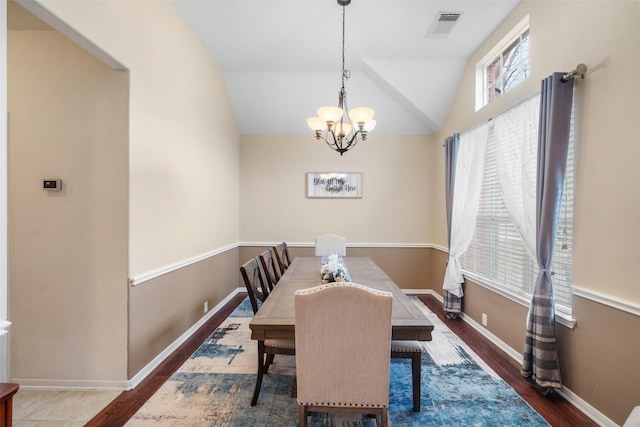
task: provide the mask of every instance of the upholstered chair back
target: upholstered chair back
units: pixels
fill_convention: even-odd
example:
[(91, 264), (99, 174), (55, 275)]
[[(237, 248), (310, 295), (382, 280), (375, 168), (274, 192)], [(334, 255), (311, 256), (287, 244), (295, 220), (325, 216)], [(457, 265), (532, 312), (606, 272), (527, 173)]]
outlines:
[(297, 400), (299, 405), (368, 408), (384, 408), (388, 407), (392, 298), (392, 293), (372, 289), (355, 283), (331, 283), (295, 292), (295, 325)]

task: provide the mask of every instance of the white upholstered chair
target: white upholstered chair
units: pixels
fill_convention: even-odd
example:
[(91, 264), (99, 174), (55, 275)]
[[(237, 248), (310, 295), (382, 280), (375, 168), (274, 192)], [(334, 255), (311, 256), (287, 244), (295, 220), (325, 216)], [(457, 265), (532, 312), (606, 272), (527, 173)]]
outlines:
[(310, 412), (350, 412), (372, 414), (380, 417), (382, 426), (388, 426), (389, 378), (391, 331), (392, 294), (349, 282), (327, 284), (308, 289), (295, 291), (295, 331), (297, 398), (299, 409), (299, 427), (307, 426), (307, 417)]
[(346, 256), (346, 238), (338, 235), (332, 234), (324, 234), (326, 235), (317, 236), (315, 239), (315, 256), (326, 256), (334, 254), (338, 254), (340, 256)]

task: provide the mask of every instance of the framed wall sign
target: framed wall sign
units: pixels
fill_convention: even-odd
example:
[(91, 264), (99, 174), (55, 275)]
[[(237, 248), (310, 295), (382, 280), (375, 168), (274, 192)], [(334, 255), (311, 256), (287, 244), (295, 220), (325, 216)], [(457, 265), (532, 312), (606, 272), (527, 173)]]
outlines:
[(307, 175), (307, 197), (312, 198), (362, 198), (362, 173), (327, 172), (323, 173), (309, 172)]

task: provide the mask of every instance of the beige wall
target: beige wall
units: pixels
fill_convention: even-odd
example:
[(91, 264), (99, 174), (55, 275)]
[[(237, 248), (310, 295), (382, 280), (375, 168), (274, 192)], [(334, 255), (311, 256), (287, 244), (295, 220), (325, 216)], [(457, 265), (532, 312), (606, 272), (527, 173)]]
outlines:
[[(8, 39), (8, 108), (10, 113), (9, 174), (9, 311), (12, 322), (10, 349), (11, 377), (15, 380), (64, 380), (71, 386), (80, 386), (83, 380), (101, 380), (106, 387), (110, 381), (126, 379), (127, 357), (127, 264), (128, 160), (127, 125), (128, 73), (111, 69), (55, 31), (10, 31)], [(61, 178), (64, 185), (59, 193), (42, 191), (42, 179)]]
[(221, 72), (211, 57), (168, 0), (140, 1), (102, 1), (68, 2), (40, 0), (40, 4), (130, 70), (130, 236), (129, 275), (133, 277), (237, 243), (239, 228), (238, 201), (239, 186), (238, 181), (239, 162), (237, 129)]
[[(416, 155), (404, 153), (404, 145), (383, 155), (371, 154), (379, 148), (363, 145), (341, 158), (320, 143), (310, 148), (309, 136), (289, 137), (243, 136), (241, 151), (241, 241), (285, 241), (311, 242), (314, 235), (330, 231), (345, 235), (349, 242), (425, 242), (446, 247), (446, 227), (444, 201), (444, 153), (440, 144), (447, 135), (467, 130), (539, 90), (540, 80), (555, 71), (569, 71), (582, 61), (590, 67), (587, 77), (577, 82), (578, 139), (576, 157), (576, 201), (574, 255), (574, 284), (588, 293), (602, 294), (637, 308), (640, 297), (632, 269), (638, 256), (637, 243), (640, 229), (636, 225), (640, 204), (634, 163), (639, 157), (640, 146), (624, 135), (634, 135), (632, 126), (639, 119), (638, 86), (633, 84), (633, 74), (640, 66), (639, 31), (633, 20), (640, 15), (639, 2), (546, 2), (524, 1), (470, 59), (444, 127), (438, 135), (428, 138), (429, 173), (413, 183), (424, 182), (425, 199), (426, 221), (420, 224), (411, 217), (398, 224), (389, 221), (392, 215), (376, 210), (385, 197), (401, 197), (379, 182), (371, 183), (364, 173), (364, 198), (360, 201), (304, 200), (304, 172), (327, 170), (327, 164), (340, 171), (357, 170), (358, 161), (370, 166), (374, 171), (405, 167), (411, 176), (420, 168), (412, 166)], [(638, 317), (580, 297), (574, 297), (575, 330), (559, 326), (560, 352), (565, 384), (576, 395), (616, 422), (621, 423), (634, 405), (638, 404), (640, 371), (613, 367), (630, 366), (639, 346)], [(475, 64), (528, 13), (530, 17), (532, 71), (529, 79), (488, 107), (475, 111)], [(479, 323), (482, 313), (489, 314), (488, 330), (521, 354), (527, 308), (469, 281), (464, 313)], [(345, 205), (359, 213), (359, 221), (328, 227), (317, 211)], [(428, 254), (433, 289), (440, 291), (446, 255), (435, 249)], [(378, 218), (371, 221), (362, 218), (362, 213), (370, 210)], [(276, 206), (289, 206), (292, 213), (275, 210)], [(606, 340), (600, 340), (591, 333), (608, 333)], [(409, 164), (397, 165), (398, 157)], [(408, 239), (404, 228), (413, 229)], [(600, 341), (606, 345), (593, 351)], [(396, 201), (393, 207), (400, 206), (405, 202)], [(369, 198), (374, 190), (375, 203)], [(276, 150), (280, 156), (268, 155)]]
[[(323, 141), (318, 141), (311, 133), (307, 135), (241, 135), (241, 162), (240, 237), (242, 242), (272, 242), (283, 241), (312, 243), (316, 235), (331, 233), (344, 235), (349, 243), (387, 243), (422, 244), (433, 241), (434, 225), (431, 219), (434, 152), (438, 146), (430, 136), (406, 136), (370, 135), (369, 139), (342, 156), (328, 148)], [(306, 172), (362, 172), (363, 197), (359, 199), (311, 199), (306, 197)]]
[[(59, 88), (61, 73), (54, 73), (36, 56), (22, 74), (35, 78), (42, 87), (31, 95), (47, 101), (42, 107), (65, 136), (49, 133), (51, 142), (75, 143), (73, 156), (62, 151), (33, 149), (23, 154), (46, 164), (53, 156), (70, 169), (67, 191), (47, 198), (39, 188), (39, 180), (62, 170), (41, 168), (28, 172), (34, 175), (37, 195), (25, 200), (26, 189), (12, 192), (12, 204), (24, 202), (26, 209), (33, 209), (29, 223), (35, 229), (29, 241), (16, 236), (14, 254), (25, 244), (37, 249), (31, 257), (12, 258), (10, 268), (22, 277), (13, 280), (9, 304), (13, 319), (11, 376), (36, 383), (50, 378), (57, 387), (82, 379), (80, 386), (121, 386), (201, 317), (205, 300), (211, 309), (237, 287), (237, 249), (232, 249), (239, 239), (239, 140), (232, 111), (220, 71), (169, 1), (105, 1), (59, 2), (42, 0), (28, 5), (52, 26), (102, 58), (112, 58), (111, 64), (122, 64), (128, 71), (112, 71), (54, 31), (40, 34), (44, 44), (54, 39), (80, 53), (65, 58), (69, 67), (84, 67), (77, 77), (70, 73), (68, 87)], [(118, 122), (121, 140), (114, 139), (105, 123), (93, 117), (103, 117), (104, 111), (90, 109), (82, 97), (91, 95), (93, 83), (84, 81), (87, 61), (96, 64), (97, 72), (126, 76), (119, 82), (125, 89)], [(174, 273), (170, 273), (129, 288), (127, 278), (136, 278), (213, 253), (217, 255)], [(38, 310), (49, 315), (47, 324), (62, 328), (60, 334), (28, 335), (37, 321)], [(45, 210), (55, 203), (60, 204), (73, 196), (76, 204), (73, 215)], [(31, 111), (30, 128), (46, 129), (41, 122), (41, 111)], [(104, 145), (88, 148), (85, 139), (97, 138)], [(49, 52), (52, 62), (62, 53), (54, 48)], [(52, 354), (53, 363), (42, 363), (44, 354)], [(33, 54), (18, 45), (15, 51), (28, 56)], [(164, 325), (166, 334), (158, 338), (158, 325)], [(45, 223), (40, 219), (43, 213), (50, 215)], [(28, 101), (17, 97), (15, 103)], [(20, 347), (26, 339), (30, 346)]]
[[(441, 285), (444, 271), (437, 262), (432, 261), (438, 259), (438, 255), (444, 252), (431, 248), (377, 247), (347, 247), (347, 256), (356, 256), (369, 257), (387, 273), (392, 280), (401, 288), (407, 290), (416, 290), (437, 289), (437, 285)], [(241, 265), (253, 257), (259, 256), (261, 252), (271, 248), (270, 246), (242, 246), (238, 255)], [(288, 245), (289, 254), (292, 259), (298, 256), (314, 256), (314, 247), (297, 247)], [(238, 278), (241, 287), (245, 286), (239, 273)]]
[[(635, 82), (635, 70), (640, 69), (640, 29), (635, 22), (640, 13), (640, 2), (606, 1), (573, 2), (553, 1), (524, 1), (469, 60), (443, 131), (435, 139), (440, 140), (454, 132), (463, 132), (538, 90), (542, 79), (553, 72), (573, 70), (579, 62), (590, 67), (585, 79), (577, 81), (576, 90), (577, 121), (574, 260), (574, 284), (587, 296), (599, 294), (636, 308), (634, 315), (574, 295), (574, 313), (577, 324), (574, 330), (559, 326), (560, 354), (565, 386), (616, 423), (622, 423), (632, 407), (640, 403), (640, 370), (629, 368), (640, 347), (638, 307), (640, 303), (640, 294), (634, 269), (638, 256), (640, 201), (637, 166), (640, 148), (633, 138), (640, 114), (640, 89)], [(528, 80), (478, 112), (474, 111), (474, 66), (527, 13), (530, 17), (531, 45), (531, 75)], [(526, 308), (468, 282), (464, 307), (465, 313), (478, 322), (482, 312), (489, 314), (488, 329), (521, 354)], [(432, 179), (439, 180), (435, 190), (444, 188), (443, 173), (438, 172)], [(436, 218), (444, 222), (444, 207), (436, 206)], [(435, 243), (444, 244), (446, 236), (443, 232)], [(443, 154), (435, 163), (437, 168), (443, 164)], [(434, 199), (438, 204), (443, 198), (439, 196)]]
[(241, 283), (238, 278), (239, 267), (238, 247), (218, 255), (161, 276), (153, 280), (137, 286), (130, 296), (129, 369), (129, 379), (138, 373), (159, 354), (174, 342), (188, 329), (201, 319), (204, 313), (205, 300), (210, 310), (234, 291)]
[[(640, 233), (636, 220), (640, 215), (640, 186), (637, 179), (636, 159), (640, 158), (640, 145), (631, 143), (630, 139), (640, 115), (640, 89), (634, 84), (635, 72), (640, 66), (640, 29), (633, 21), (640, 13), (640, 2), (631, 1), (547, 2), (524, 1), (470, 59), (466, 69), (440, 139), (456, 131), (463, 132), (538, 90), (542, 79), (555, 71), (570, 71), (581, 61), (589, 67), (586, 79), (577, 81), (576, 98), (577, 123), (575, 213), (574, 278), (576, 286), (640, 305), (640, 293), (634, 277), (633, 266), (638, 257), (637, 243)], [(474, 65), (526, 14), (530, 14), (531, 44), (531, 76), (522, 84), (478, 112), (474, 112)], [(442, 179), (442, 173), (433, 178)]]
[[(345, 235), (350, 243), (365, 246), (349, 249), (350, 253), (372, 255), (382, 266), (386, 260), (397, 260), (384, 266), (403, 288), (440, 288), (446, 255), (428, 245), (446, 246), (442, 139), (448, 135), (469, 129), (538, 90), (540, 80), (553, 71), (570, 70), (582, 61), (590, 67), (586, 79), (577, 82), (578, 120), (574, 278), (577, 287), (638, 307), (640, 299), (632, 269), (637, 255), (639, 205), (635, 163), (640, 149), (631, 136), (638, 118), (640, 91), (632, 78), (639, 67), (639, 29), (633, 19), (640, 15), (640, 2), (598, 1), (594, 2), (524, 1), (470, 59), (442, 133), (434, 136), (386, 136), (372, 133), (370, 139), (342, 157), (309, 135), (290, 136), (238, 135), (220, 72), (168, 2), (44, 2), (39, 3), (130, 69), (129, 96), (129, 277), (138, 275), (238, 242), (312, 242), (315, 235), (330, 232)], [(86, 358), (86, 375), (102, 379), (128, 379), (198, 319), (205, 298), (211, 307), (238, 284), (238, 265), (259, 248), (238, 248), (130, 289), (128, 370), (124, 365), (122, 351)], [(561, 363), (567, 388), (619, 424), (640, 397), (640, 371), (631, 369), (639, 349), (638, 317), (580, 297), (574, 297), (575, 330), (559, 327)], [(108, 329), (119, 347), (125, 345), (119, 330), (128, 312), (121, 298), (127, 287), (97, 288), (77, 286), (81, 273), (70, 284), (56, 278), (56, 286), (30, 281), (20, 299), (11, 292), (12, 339), (19, 336), (17, 317), (35, 313), (26, 298), (49, 296), (55, 288), (65, 312), (57, 311), (51, 324), (83, 325), (92, 339)], [(532, 70), (530, 79), (478, 113), (474, 109), (474, 65), (525, 15), (530, 14)], [(465, 314), (479, 322), (480, 313), (489, 313), (489, 330), (520, 353), (526, 308), (468, 282)], [(363, 172), (363, 198), (351, 200), (313, 199), (305, 198), (305, 173), (325, 171)], [(104, 273), (106, 280), (126, 278), (122, 258), (128, 249), (118, 250), (126, 224), (104, 228), (115, 241), (107, 254), (115, 268)], [(69, 359), (51, 376), (77, 378), (68, 373), (82, 361), (65, 353), (53, 357)], [(42, 358), (27, 356), (11, 369), (39, 369)], [(93, 349), (77, 329), (73, 328), (68, 342)], [(31, 277), (48, 277), (50, 271), (31, 261)], [(62, 197), (30, 201), (38, 210), (66, 198)], [(107, 221), (122, 221), (121, 212), (107, 218), (96, 211), (95, 217)], [(101, 358), (113, 356), (114, 373)], [(293, 248), (291, 253), (308, 254), (311, 248)], [(56, 237), (46, 237), (41, 250)], [(40, 310), (50, 314), (52, 307), (43, 305)], [(104, 299), (114, 298), (113, 304), (105, 306)], [(96, 321), (87, 328), (87, 317)], [(19, 198), (34, 190), (24, 189)], [(66, 240), (63, 253), (70, 251)], [(384, 248), (397, 243), (400, 248)]]

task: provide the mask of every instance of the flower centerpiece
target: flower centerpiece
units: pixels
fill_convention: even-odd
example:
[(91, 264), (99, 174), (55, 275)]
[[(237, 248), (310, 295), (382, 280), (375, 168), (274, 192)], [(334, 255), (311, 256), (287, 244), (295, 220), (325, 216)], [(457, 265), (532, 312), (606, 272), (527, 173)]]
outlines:
[(332, 254), (327, 257), (327, 262), (322, 264), (320, 272), (321, 276), (322, 283), (338, 282), (347, 281), (349, 280), (346, 269), (337, 254)]

